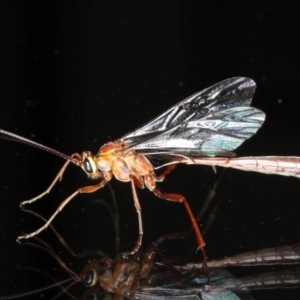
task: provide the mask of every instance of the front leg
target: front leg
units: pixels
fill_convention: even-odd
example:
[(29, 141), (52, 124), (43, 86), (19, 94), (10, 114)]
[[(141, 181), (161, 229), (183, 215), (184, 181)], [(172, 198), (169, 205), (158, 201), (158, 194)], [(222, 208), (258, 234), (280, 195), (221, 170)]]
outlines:
[[(21, 202), (20, 206), (22, 207), (23, 206), (27, 204), (29, 204), (36, 201), (44, 196), (50, 192), (55, 184), (56, 184), (58, 180), (61, 180), (64, 173), (67, 167), (71, 161), (69, 160), (67, 160), (56, 176), (53, 181), (50, 185), (45, 191), (33, 198), (32, 199)], [(77, 153), (75, 153), (70, 157), (75, 158), (81, 159), (81, 156)]]
[(26, 235), (20, 236), (17, 239), (18, 242), (22, 239), (27, 239), (34, 236), (38, 235), (41, 231), (45, 230), (56, 216), (59, 212), (61, 212), (64, 207), (78, 194), (83, 193), (92, 193), (101, 188), (104, 187), (108, 180), (104, 179), (101, 182), (96, 185), (92, 186), (90, 186), (82, 187), (77, 190), (62, 202), (54, 213), (48, 220), (44, 225), (37, 230), (31, 233)]

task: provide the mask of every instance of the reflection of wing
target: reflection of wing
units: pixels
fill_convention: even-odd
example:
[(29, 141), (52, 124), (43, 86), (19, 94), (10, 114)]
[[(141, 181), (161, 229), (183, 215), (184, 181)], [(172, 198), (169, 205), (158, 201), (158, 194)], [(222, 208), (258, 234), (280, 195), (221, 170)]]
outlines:
[[(138, 289), (135, 295), (135, 299), (153, 300), (165, 299), (192, 300), (196, 299), (211, 300), (218, 299), (247, 300), (254, 299), (246, 288), (234, 292), (228, 289), (227, 286), (233, 285), (233, 282), (237, 284), (237, 280), (227, 271), (220, 269), (210, 270), (211, 276), (210, 290), (205, 291), (205, 285), (207, 284), (207, 280), (205, 276), (196, 278), (191, 281), (183, 283), (178, 283), (167, 273), (163, 274), (162, 278), (157, 278), (153, 287), (141, 286)], [(184, 274), (180, 272), (184, 277), (192, 274)]]
[[(204, 276), (198, 276), (192, 280), (181, 283), (176, 282), (169, 272), (167, 273), (160, 273), (155, 277), (154, 286), (140, 285), (137, 290), (134, 299), (157, 300), (163, 299), (190, 300), (200, 299), (205, 300), (255, 300), (249, 291), (254, 290), (299, 288), (300, 278), (300, 273), (298, 268), (290, 270), (283, 270), (257, 274), (243, 277), (238, 279), (224, 269), (210, 269), (211, 280), (209, 286), (207, 286), (207, 278)], [(187, 278), (193, 274), (197, 269), (190, 270), (190, 272), (186, 272), (178, 268), (179, 273), (183, 278)]]
[(191, 96), (182, 101), (149, 123), (120, 139), (132, 149), (143, 152), (151, 152), (153, 155), (159, 149), (163, 149), (170, 152), (184, 155), (187, 150), (198, 150), (198, 156), (202, 155), (214, 156), (234, 150), (244, 141), (252, 136), (261, 126), (265, 118), (265, 114), (261, 111), (255, 108), (249, 106), (255, 90), (256, 85), (254, 81), (248, 78), (237, 77), (225, 80)]

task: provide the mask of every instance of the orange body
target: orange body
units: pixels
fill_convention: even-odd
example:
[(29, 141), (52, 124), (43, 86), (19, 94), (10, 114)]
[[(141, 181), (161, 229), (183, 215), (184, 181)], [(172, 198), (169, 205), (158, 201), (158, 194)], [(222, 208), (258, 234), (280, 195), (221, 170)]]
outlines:
[(103, 174), (102, 176), (107, 180), (111, 179), (113, 174), (118, 180), (126, 182), (130, 181), (131, 176), (132, 178), (133, 176), (142, 188), (144, 184), (151, 190), (155, 187), (155, 181), (156, 177), (152, 165), (149, 161), (144, 155), (138, 154), (134, 151), (130, 150), (124, 150), (123, 144), (117, 141), (115, 142), (110, 142), (103, 145), (100, 149), (99, 153), (93, 158), (96, 163), (99, 170), (100, 169)]

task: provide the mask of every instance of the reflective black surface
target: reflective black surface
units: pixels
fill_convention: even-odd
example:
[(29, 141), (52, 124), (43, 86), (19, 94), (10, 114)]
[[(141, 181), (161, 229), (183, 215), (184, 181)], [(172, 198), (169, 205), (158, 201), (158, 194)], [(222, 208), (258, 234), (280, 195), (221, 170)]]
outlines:
[[(252, 104), (266, 113), (266, 121), (259, 132), (236, 151), (238, 155), (300, 155), (299, 132), (299, 63), (300, 43), (297, 5), (295, 1), (288, 6), (281, 0), (277, 4), (256, 6), (247, 2), (232, 5), (187, 1), (168, 1), (158, 5), (152, 2), (129, 4), (116, 1), (104, 5), (97, 1), (87, 4), (77, 1), (59, 3), (19, 2), (8, 2), (1, 11), (3, 24), (1, 28), (0, 69), (0, 128), (19, 134), (68, 154), (85, 150), (96, 152), (105, 142), (116, 139), (140, 126), (191, 94), (229, 77), (245, 76), (253, 79), (258, 86)], [(219, 187), (216, 201), (221, 201), (215, 220), (205, 237), (208, 257), (213, 258), (269, 247), (299, 242), (299, 180), (231, 170), (227, 171)], [(49, 255), (29, 246), (20, 246), (15, 242), (17, 235), (35, 230), (42, 223), (19, 209), (19, 203), (37, 195), (49, 185), (64, 161), (47, 153), (11, 142), (0, 141), (1, 156), (0, 219), (1, 236), (0, 257), (0, 295), (8, 295), (30, 290), (52, 283), (45, 275), (22, 268), (33, 267), (46, 271), (58, 280), (69, 277)], [(59, 214), (54, 223), (59, 232), (76, 251), (87, 249), (98, 249), (115, 256), (115, 234), (110, 215), (105, 207), (92, 201), (98, 199), (110, 200), (110, 193), (106, 188), (94, 194), (78, 196)], [(189, 229), (189, 221), (183, 206), (158, 199), (148, 191), (137, 191), (142, 205), (145, 236), (143, 241), (145, 246), (163, 234)], [(198, 166), (178, 166), (159, 187), (164, 192), (178, 192), (185, 195), (194, 211), (198, 211), (206, 194), (217, 178), (210, 168)], [(112, 180), (112, 186), (115, 191), (119, 209), (122, 250), (131, 249), (137, 237), (137, 220), (129, 184)], [(53, 192), (31, 208), (47, 217), (51, 215), (62, 200), (78, 187), (90, 184), (81, 170), (72, 165)], [(42, 236), (78, 273), (87, 262), (71, 258), (48, 229)], [(291, 299), (299, 297), (300, 290), (276, 291), (253, 292), (254, 299)], [(186, 241), (171, 242), (165, 245), (168, 256), (189, 254), (194, 244), (192, 238)], [(233, 273), (238, 277), (253, 271), (244, 270)], [(57, 291), (44, 293), (44, 299), (50, 299)]]

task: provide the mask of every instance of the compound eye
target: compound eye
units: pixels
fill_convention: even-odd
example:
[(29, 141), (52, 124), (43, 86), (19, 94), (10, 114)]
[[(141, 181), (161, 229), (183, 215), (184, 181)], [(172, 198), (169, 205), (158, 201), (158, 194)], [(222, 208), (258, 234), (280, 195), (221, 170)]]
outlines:
[(84, 152), (82, 156), (83, 160), (82, 163), (82, 167), (84, 171), (88, 174), (96, 174), (97, 172), (97, 166), (95, 160), (93, 156), (90, 152)]
[(94, 286), (97, 282), (97, 273), (95, 269), (94, 269), (90, 271), (84, 276), (84, 284), (86, 287), (90, 287)]
[(89, 159), (87, 158), (85, 158), (83, 162), (84, 170), (88, 173), (93, 173), (93, 170), (92, 165)]

